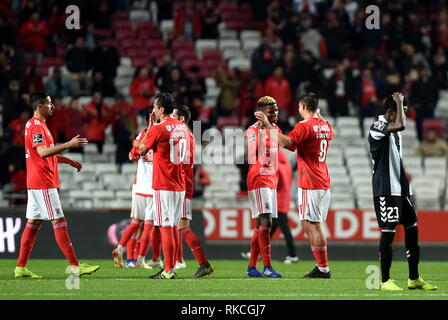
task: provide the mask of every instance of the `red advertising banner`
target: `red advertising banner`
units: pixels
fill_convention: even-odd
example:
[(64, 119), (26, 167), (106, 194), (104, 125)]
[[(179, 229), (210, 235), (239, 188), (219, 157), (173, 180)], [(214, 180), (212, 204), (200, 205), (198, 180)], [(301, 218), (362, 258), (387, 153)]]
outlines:
[[(378, 226), (374, 210), (363, 210), (339, 209), (329, 211), (326, 223), (323, 226), (327, 239), (331, 241), (377, 241), (380, 236), (380, 230)], [(205, 221), (205, 235), (208, 240), (250, 240), (253, 231), (254, 221), (251, 217), (250, 209), (202, 209)], [(448, 242), (448, 212), (444, 211), (419, 211), (419, 240), (422, 242)], [(292, 209), (288, 214), (290, 229), (295, 240), (306, 240), (300, 222), (298, 212)], [(397, 228), (397, 235), (395, 240), (400, 241), (404, 240), (402, 227)], [(281, 232), (277, 232), (273, 239), (282, 239)]]

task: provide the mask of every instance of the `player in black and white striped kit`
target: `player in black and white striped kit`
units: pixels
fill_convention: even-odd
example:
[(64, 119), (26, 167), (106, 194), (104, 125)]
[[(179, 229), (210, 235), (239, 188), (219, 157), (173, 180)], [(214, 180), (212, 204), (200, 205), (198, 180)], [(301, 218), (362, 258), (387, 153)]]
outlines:
[(406, 253), (409, 267), (409, 278), (407, 283), (408, 289), (434, 290), (438, 288), (426, 282), (419, 276), (418, 269), (420, 254), (418, 239), (417, 214), (411, 201), (412, 192), (402, 162), (401, 138), (400, 131), (405, 130), (405, 115), (404, 98), (401, 93), (396, 92), (385, 101), (384, 108), (385, 112), (371, 125), (368, 139), (374, 168), (372, 181), (375, 210), (379, 226), (382, 230), (379, 249), (382, 275), (381, 290), (388, 291), (403, 290), (390, 279), (390, 269), (392, 261), (392, 244), (395, 233), (395, 227), (399, 224), (404, 225)]

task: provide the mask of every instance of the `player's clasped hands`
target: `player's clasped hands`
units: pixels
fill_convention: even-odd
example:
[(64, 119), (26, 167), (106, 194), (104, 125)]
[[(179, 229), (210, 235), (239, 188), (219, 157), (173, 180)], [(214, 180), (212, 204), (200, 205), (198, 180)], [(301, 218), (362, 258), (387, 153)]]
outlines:
[(400, 92), (394, 92), (392, 96), (394, 101), (397, 103), (403, 103), (404, 99), (404, 95)]
[(80, 138), (78, 133), (78, 135), (71, 139), (69, 143), (71, 148), (76, 148), (83, 147), (88, 144), (88, 140), (85, 138)]

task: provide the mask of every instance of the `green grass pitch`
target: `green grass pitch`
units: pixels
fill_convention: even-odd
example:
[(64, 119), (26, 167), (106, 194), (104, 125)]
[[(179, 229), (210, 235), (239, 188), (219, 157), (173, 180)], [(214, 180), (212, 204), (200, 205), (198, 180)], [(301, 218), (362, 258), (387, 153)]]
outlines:
[[(285, 277), (281, 279), (247, 279), (245, 275), (247, 261), (232, 261), (226, 260), (212, 261), (215, 271), (214, 275), (198, 279), (191, 278), (198, 266), (194, 261), (186, 261), (188, 267), (178, 271), (179, 279), (170, 281), (164, 280), (151, 280), (147, 277), (158, 270), (130, 269), (120, 269), (114, 268), (112, 260), (85, 260), (81, 261), (91, 264), (99, 264), (102, 268), (93, 275), (80, 277), (79, 289), (67, 290), (66, 285), (67, 274), (64, 273), (67, 265), (65, 260), (43, 260), (31, 259), (28, 268), (38, 274), (43, 275), (44, 279), (15, 279), (12, 275), (16, 260), (0, 260), (0, 299), (16, 300), (53, 299), (69, 300), (74, 299), (127, 299), (136, 300), (140, 299), (151, 300), (211, 300), (215, 299), (224, 300), (285, 300), (354, 299), (358, 300), (425, 299), (448, 299), (448, 262), (421, 262), (420, 271), (423, 278), (439, 287), (436, 291), (407, 290), (400, 292), (384, 292), (366, 289), (366, 280), (368, 276), (365, 269), (370, 265), (378, 265), (377, 261), (336, 261), (330, 262), (333, 278), (329, 280), (321, 279), (302, 279), (303, 275), (313, 268), (313, 261), (304, 261), (290, 265), (274, 262), (274, 267)], [(407, 275), (407, 262), (394, 261), (391, 273), (397, 284), (405, 288)]]

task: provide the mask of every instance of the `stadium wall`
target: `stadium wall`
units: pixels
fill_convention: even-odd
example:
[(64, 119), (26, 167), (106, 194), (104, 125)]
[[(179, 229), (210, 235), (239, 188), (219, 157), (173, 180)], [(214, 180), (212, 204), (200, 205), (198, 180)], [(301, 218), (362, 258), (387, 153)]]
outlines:
[[(241, 252), (249, 251), (249, 242), (251, 235), (252, 220), (248, 209), (196, 209), (193, 213), (192, 229), (199, 236), (209, 259), (241, 259)], [(376, 260), (378, 253), (377, 246), (380, 232), (377, 226), (375, 215), (372, 210), (330, 210), (325, 228), (329, 241), (329, 259), (340, 260)], [(126, 228), (129, 222), (129, 210), (72, 210), (66, 209), (65, 214), (69, 223), (69, 232), (79, 259), (110, 258), (110, 253), (117, 243), (122, 231)], [(422, 260), (448, 260), (448, 233), (446, 229), (448, 222), (448, 211), (419, 211), (420, 240), (422, 248)], [(25, 221), (25, 209), (0, 209), (0, 258), (17, 258), (21, 234)], [(56, 244), (50, 223), (44, 223), (33, 250), (32, 258), (64, 258)], [(289, 216), (290, 224), (299, 256), (304, 260), (311, 260), (312, 256), (300, 225), (297, 211), (290, 211)], [(287, 255), (279, 230), (274, 237), (272, 254), (275, 260)], [(403, 242), (404, 238), (403, 230), (399, 226), (395, 246), (397, 248), (395, 257), (399, 259), (404, 258)], [(194, 259), (189, 250), (184, 250), (186, 259)]]

